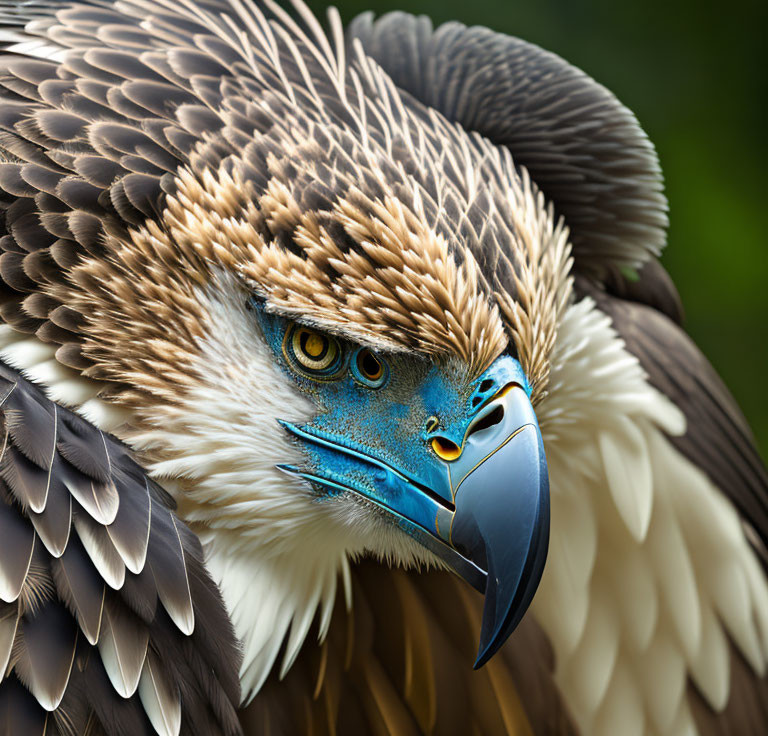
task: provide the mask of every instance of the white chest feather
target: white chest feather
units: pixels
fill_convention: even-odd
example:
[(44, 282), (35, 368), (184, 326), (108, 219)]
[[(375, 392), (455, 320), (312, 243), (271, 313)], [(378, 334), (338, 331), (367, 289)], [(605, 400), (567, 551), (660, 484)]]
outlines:
[(686, 698), (687, 677), (693, 680), (713, 709), (721, 709), (728, 700), (730, 678), (727, 633), (757, 673), (764, 674), (768, 652), (768, 585), (731, 504), (706, 476), (673, 448), (666, 436), (684, 433), (686, 421), (678, 409), (648, 385), (637, 362), (625, 350), (604, 316), (587, 299), (571, 308), (560, 331), (550, 393), (539, 412), (549, 465), (552, 500), (551, 542), (547, 566), (532, 610), (552, 640), (557, 660), (557, 680), (583, 734), (632, 736), (650, 733), (673, 736), (696, 733)]

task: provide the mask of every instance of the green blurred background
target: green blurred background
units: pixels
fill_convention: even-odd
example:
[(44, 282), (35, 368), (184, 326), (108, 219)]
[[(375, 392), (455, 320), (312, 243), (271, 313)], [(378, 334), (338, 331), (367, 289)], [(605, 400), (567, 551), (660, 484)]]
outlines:
[[(686, 328), (707, 355), (735, 395), (752, 426), (764, 458), (768, 458), (768, 325), (768, 256), (766, 248), (768, 137), (768, 4), (763, 0), (733, 0), (709, 3), (698, 0), (646, 0), (631, 2), (600, 0), (336, 0), (344, 22), (367, 9), (380, 14), (396, 8), (429, 15), (436, 24), (451, 19), (470, 25), (481, 25), (524, 38), (564, 57), (613, 91), (635, 113), (659, 151), (670, 207), (669, 246), (662, 260), (676, 282), (686, 309)], [(310, 6), (319, 14), (330, 3), (310, 0)]]

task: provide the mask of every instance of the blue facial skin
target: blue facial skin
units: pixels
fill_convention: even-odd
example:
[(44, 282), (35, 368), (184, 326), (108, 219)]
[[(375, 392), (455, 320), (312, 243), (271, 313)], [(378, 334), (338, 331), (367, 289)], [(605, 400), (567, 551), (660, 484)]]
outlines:
[(518, 361), (506, 354), (498, 358), (478, 377), (468, 377), (466, 366), (458, 360), (432, 361), (400, 352), (377, 355), (385, 370), (382, 378), (372, 382), (363, 376), (355, 359), (361, 346), (338, 339), (342, 358), (333, 362), (330, 375), (311, 374), (296, 362), (292, 338), (300, 334), (291, 321), (265, 311), (259, 303), (252, 304), (265, 339), (282, 367), (301, 391), (312, 396), (319, 410), (311, 420), (303, 424), (280, 423), (298, 442), (306, 460), (299, 466), (278, 466), (286, 472), (305, 478), (316, 492), (319, 502), (343, 494), (356, 494), (386, 512), (386, 516), (486, 596), (477, 666), (487, 661), (500, 647), (523, 616), (537, 588), (546, 557), (549, 525), (548, 479), (542, 439), (530, 400), (531, 388)]
[[(431, 534), (447, 540), (455, 500), (447, 463), (439, 458), (429, 445), (433, 437), (439, 435), (461, 446), (470, 423), (484, 403), (506, 385), (516, 382), (530, 395), (530, 387), (518, 361), (509, 356), (501, 356), (481, 375), (468, 383), (462, 365), (441, 365), (409, 355), (391, 354), (382, 357), (388, 368), (388, 378), (381, 388), (369, 388), (356, 379), (349, 364), (357, 346), (339, 341), (344, 349), (346, 369), (336, 380), (319, 381), (304, 377), (291, 368), (282, 350), (284, 336), (290, 322), (256, 305), (265, 338), (283, 367), (294, 379), (301, 390), (312, 395), (321, 409), (312, 421), (299, 425), (283, 422), (283, 426), (300, 439), (307, 458), (306, 466), (299, 468), (283, 466), (285, 470), (299, 473), (312, 482), (321, 498), (352, 489), (374, 502), (402, 517), (409, 531), (413, 522)], [(437, 428), (429, 432), (434, 419), (438, 420)]]

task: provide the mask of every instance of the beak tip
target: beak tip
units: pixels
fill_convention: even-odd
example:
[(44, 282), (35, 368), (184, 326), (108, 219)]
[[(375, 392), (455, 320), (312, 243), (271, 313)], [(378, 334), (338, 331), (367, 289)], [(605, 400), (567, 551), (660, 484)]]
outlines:
[(478, 670), (484, 666), (493, 656), (495, 654), (495, 650), (491, 651), (486, 646), (485, 650), (481, 645), (476, 660), (473, 666), (473, 670)]
[[(485, 601), (479, 646), (474, 669), (479, 669), (496, 654), (519, 623), (534, 597), (546, 560), (549, 538), (549, 500), (546, 464), (539, 429), (534, 425), (527, 425), (492, 456), (492, 460), (479, 465), (468, 477), (457, 499), (456, 520), (453, 529), (454, 542), (460, 540), (471, 555), (486, 571)], [(511, 487), (508, 480), (510, 469), (518, 469)]]

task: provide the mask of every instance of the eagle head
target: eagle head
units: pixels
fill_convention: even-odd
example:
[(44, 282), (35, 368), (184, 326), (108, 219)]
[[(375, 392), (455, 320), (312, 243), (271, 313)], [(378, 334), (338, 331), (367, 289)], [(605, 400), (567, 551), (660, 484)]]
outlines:
[[(410, 112), (386, 121), (387, 137), (327, 119), (311, 109), (288, 107), (272, 114), (267, 129), (236, 145), (223, 136), (200, 144), (189, 165), (164, 179), (163, 213), (127, 230), (106, 233), (108, 257), (88, 260), (72, 269), (79, 288), (73, 308), (84, 315), (89, 374), (114, 386), (111, 401), (128, 409), (130, 418), (122, 433), (177, 496), (181, 514), (202, 537), (246, 648), (245, 668), (252, 664), (254, 692), (281, 644), (262, 640), (251, 623), (253, 604), (242, 591), (276, 587), (299, 600), (277, 602), (307, 620), (293, 627), (305, 632), (319, 603), (332, 598), (337, 574), (354, 556), (370, 553), (401, 564), (438, 564), (452, 569), (487, 596), (477, 664), (487, 661), (515, 627), (534, 595), (546, 557), (549, 515), (547, 469), (533, 403), (545, 392), (549, 353), (569, 287), (566, 234), (531, 182), (498, 149), (438, 117), (426, 122)], [(238, 558), (239, 582), (231, 584), (232, 557)], [(269, 583), (253, 582), (269, 568)]]

